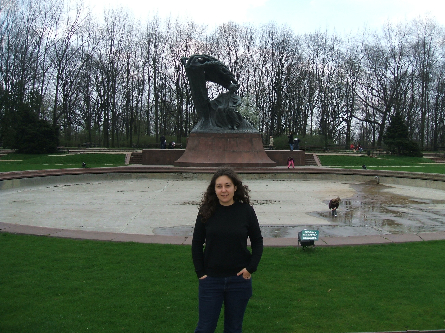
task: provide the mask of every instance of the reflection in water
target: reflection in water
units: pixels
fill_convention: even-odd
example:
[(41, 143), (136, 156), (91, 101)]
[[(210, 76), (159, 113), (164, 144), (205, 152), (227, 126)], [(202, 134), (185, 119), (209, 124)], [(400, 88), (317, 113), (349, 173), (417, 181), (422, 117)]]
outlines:
[(359, 184), (351, 185), (356, 191), (356, 196), (342, 200), (339, 212), (338, 217), (331, 217), (329, 212), (316, 212), (312, 215), (330, 220), (333, 225), (372, 229), (381, 234), (413, 233), (445, 230), (445, 211), (444, 207), (445, 201), (420, 199), (412, 198), (394, 194), (385, 190), (391, 187), (373, 183)]
[[(328, 224), (322, 225), (285, 225), (261, 226), (263, 237), (281, 238), (286, 237), (297, 238), (298, 232), (304, 229), (314, 229), (320, 231), (320, 235), (325, 237), (335, 236), (375, 235), (388, 234), (411, 233), (445, 231), (445, 201), (411, 198), (394, 194), (386, 190), (390, 186), (369, 182), (371, 183), (354, 184), (350, 185), (357, 191), (352, 198), (342, 198), (337, 217), (332, 217), (328, 208), (328, 201), (326, 201), (326, 211), (310, 213), (312, 215), (327, 220)], [(176, 227), (155, 228), (154, 233), (159, 235), (192, 236), (194, 226), (180, 226)], [(257, 204), (276, 204), (276, 201), (265, 201)]]

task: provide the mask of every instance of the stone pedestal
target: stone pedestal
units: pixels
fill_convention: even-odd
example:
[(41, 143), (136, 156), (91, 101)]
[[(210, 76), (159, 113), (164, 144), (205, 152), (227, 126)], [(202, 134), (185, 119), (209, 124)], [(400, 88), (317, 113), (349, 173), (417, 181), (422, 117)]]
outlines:
[(258, 133), (191, 133), (188, 139), (186, 150), (182, 156), (174, 162), (174, 166), (191, 167), (201, 166), (204, 167), (226, 166), (239, 167), (271, 167), (276, 166), (276, 162), (272, 161), (267, 155), (264, 150), (260, 134)]
[(183, 149), (144, 149), (141, 154), (142, 164), (145, 165), (173, 165), (176, 160), (181, 157), (185, 150)]

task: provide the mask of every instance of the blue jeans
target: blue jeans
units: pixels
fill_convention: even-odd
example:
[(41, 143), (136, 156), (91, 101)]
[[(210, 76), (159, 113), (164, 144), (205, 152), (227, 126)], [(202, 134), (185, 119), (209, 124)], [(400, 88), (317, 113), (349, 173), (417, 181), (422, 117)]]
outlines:
[(294, 150), (294, 144), (289, 144), (291, 152), (292, 151)]
[(208, 277), (199, 281), (199, 321), (194, 333), (212, 333), (215, 331), (223, 303), (224, 303), (224, 333), (241, 333), (244, 314), (249, 300), (252, 295), (252, 284), (251, 279), (245, 279), (241, 276), (233, 276), (225, 278)]

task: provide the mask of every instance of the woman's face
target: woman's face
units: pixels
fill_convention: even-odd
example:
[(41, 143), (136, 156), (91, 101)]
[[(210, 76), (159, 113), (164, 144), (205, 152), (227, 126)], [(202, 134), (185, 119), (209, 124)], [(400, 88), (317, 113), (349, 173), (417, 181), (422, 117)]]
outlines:
[(227, 176), (224, 175), (217, 178), (215, 184), (215, 192), (219, 201), (221, 205), (226, 206), (232, 205), (234, 202), (234, 194), (237, 188), (234, 185), (231, 179)]

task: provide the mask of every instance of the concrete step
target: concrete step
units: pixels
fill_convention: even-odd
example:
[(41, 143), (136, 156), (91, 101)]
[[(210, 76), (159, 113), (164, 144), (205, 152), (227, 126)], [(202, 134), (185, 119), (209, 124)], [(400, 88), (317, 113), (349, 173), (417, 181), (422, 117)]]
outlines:
[(129, 164), (142, 164), (142, 152), (132, 152), (131, 155), (130, 159)]
[[(317, 158), (314, 154), (310, 153), (306, 153), (305, 156), (305, 166), (319, 166), (319, 163), (317, 163)], [(142, 152), (132, 152), (130, 157), (129, 164), (142, 164)]]
[(424, 156), (427, 158), (432, 160), (436, 163), (445, 163), (445, 158), (443, 157), (426, 156)]
[(306, 153), (305, 156), (305, 165), (308, 166), (318, 166), (318, 165), (315, 158), (314, 154), (308, 153)]

